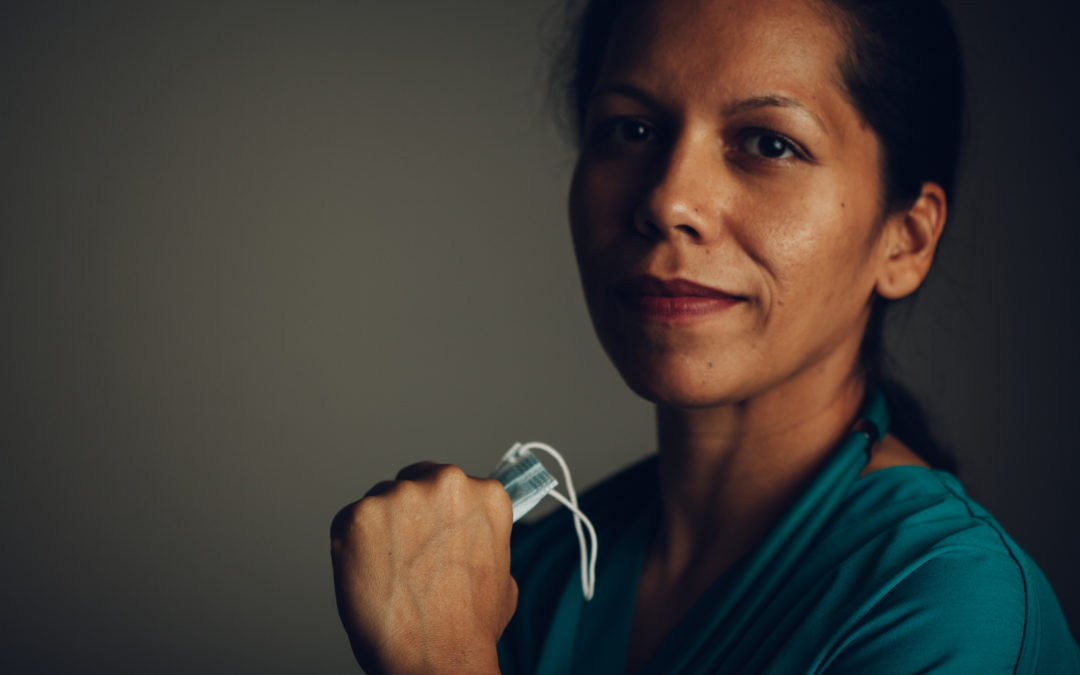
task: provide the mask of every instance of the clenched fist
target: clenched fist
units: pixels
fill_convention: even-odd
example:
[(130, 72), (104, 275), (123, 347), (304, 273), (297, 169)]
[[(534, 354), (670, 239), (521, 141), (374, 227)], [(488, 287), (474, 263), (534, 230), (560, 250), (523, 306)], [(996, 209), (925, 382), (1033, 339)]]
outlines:
[(513, 509), (507, 493), (497, 480), (469, 478), (458, 466), (421, 463), (404, 468), (395, 480), (379, 483), (363, 498), (342, 509), (333, 520), (331, 549), (338, 609), (358, 662), (368, 673), (498, 673), (496, 645), (516, 606), (517, 586), (510, 574), (510, 536)]

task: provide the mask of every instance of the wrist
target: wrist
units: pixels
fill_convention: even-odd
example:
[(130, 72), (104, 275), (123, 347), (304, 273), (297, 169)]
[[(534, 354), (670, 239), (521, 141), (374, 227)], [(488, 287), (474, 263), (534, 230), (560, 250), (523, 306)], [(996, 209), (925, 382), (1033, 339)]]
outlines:
[(497, 650), (495, 644), (470, 643), (466, 640), (446, 647), (445, 649), (417, 644), (407, 653), (400, 653), (388, 658), (358, 659), (364, 671), (370, 675), (491, 675), (500, 673)]

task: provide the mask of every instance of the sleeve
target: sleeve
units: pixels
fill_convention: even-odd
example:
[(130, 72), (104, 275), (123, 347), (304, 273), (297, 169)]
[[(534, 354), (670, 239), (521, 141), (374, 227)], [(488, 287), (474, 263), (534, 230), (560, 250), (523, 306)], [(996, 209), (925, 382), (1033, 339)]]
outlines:
[(941, 674), (978, 673), (1016, 673), (1026, 637), (1029, 607), (1025, 575), (1017, 561), (1004, 550), (961, 549), (942, 553), (930, 558), (901, 579), (876, 602), (845, 636), (831, 661), (823, 671), (832, 675), (863, 673), (932, 673)]

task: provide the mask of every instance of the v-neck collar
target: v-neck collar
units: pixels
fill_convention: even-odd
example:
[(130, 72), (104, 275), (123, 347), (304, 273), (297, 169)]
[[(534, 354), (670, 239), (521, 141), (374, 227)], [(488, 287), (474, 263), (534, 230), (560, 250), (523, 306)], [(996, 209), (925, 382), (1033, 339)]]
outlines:
[[(676, 624), (635, 675), (663, 675), (680, 672), (713, 672), (735, 645), (773, 589), (780, 585), (824, 528), (866, 464), (872, 444), (883, 437), (889, 421), (882, 392), (875, 390), (869, 394), (858, 424), (783, 517), (753, 550), (719, 576)], [(632, 522), (612, 532), (613, 539), (600, 548), (596, 594), (590, 603), (583, 600), (579, 582), (573, 574), (563, 586), (537, 666), (536, 675), (576, 673), (603, 673), (624, 674), (636, 594), (645, 555), (659, 516), (659, 495), (655, 488), (642, 498), (647, 500)]]

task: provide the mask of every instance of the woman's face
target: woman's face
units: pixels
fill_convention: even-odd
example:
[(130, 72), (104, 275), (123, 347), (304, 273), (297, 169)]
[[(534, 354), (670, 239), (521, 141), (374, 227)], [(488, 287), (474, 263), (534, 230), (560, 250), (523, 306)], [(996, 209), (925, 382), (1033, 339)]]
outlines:
[(571, 227), (588, 306), (602, 344), (629, 385), (643, 397), (665, 405), (703, 406), (744, 401), (792, 380), (853, 371), (881, 261), (878, 140), (842, 92), (838, 61), (846, 48), (840, 34), (820, 8), (804, 0), (667, 0), (624, 12), (616, 24), (587, 111), (584, 145), (575, 171), (570, 200)]

